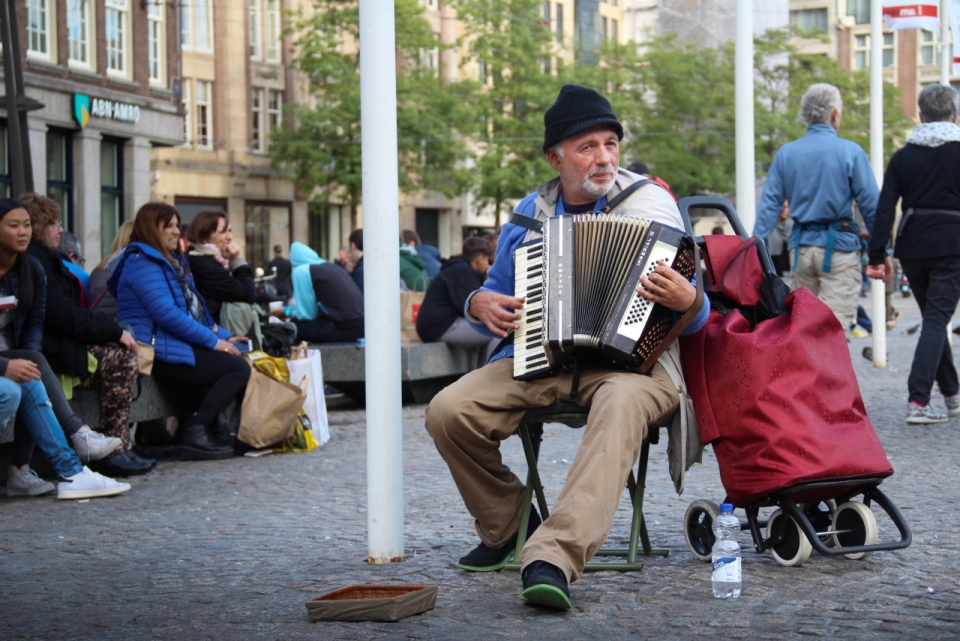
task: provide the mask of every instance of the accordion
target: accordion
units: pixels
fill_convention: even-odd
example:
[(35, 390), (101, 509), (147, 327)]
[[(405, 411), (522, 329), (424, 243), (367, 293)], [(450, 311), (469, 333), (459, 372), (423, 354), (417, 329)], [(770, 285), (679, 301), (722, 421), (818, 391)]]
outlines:
[(602, 213), (551, 217), (543, 227), (543, 238), (524, 243), (515, 252), (515, 295), (526, 299), (514, 338), (514, 379), (527, 380), (544, 376), (581, 357), (587, 362), (608, 363), (648, 371), (673, 339), (674, 312), (662, 305), (651, 303), (636, 292), (642, 276), (649, 275), (662, 260), (689, 280), (694, 274), (698, 259), (695, 244), (690, 235), (672, 227), (634, 217)]

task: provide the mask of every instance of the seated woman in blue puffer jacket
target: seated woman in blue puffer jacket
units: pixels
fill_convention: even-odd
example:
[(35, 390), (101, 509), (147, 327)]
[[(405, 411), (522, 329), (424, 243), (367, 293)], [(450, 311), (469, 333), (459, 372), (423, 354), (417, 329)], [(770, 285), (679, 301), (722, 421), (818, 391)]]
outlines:
[(181, 458), (208, 459), (227, 458), (233, 454), (233, 444), (222, 434), (211, 433), (218, 415), (245, 387), (250, 375), (250, 365), (241, 357), (235, 343), (248, 341), (247, 337), (235, 337), (215, 324), (194, 284), (187, 262), (179, 246), (180, 218), (176, 209), (169, 204), (153, 202), (140, 207), (134, 222), (130, 243), (122, 253), (107, 286), (117, 299), (117, 318), (131, 324), (138, 341), (155, 346), (155, 359), (152, 374), (164, 394), (187, 414), (177, 435)]

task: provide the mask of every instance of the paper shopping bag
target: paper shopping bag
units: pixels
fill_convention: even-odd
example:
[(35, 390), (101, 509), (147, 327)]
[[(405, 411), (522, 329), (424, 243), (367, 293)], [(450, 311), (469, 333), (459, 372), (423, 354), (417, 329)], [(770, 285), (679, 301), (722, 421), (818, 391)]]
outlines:
[(416, 323), (418, 315), (426, 294), (425, 292), (401, 292), (401, 342), (420, 342), (421, 340), (416, 330)]
[(295, 433), (299, 413), (306, 397), (306, 391), (298, 386), (272, 378), (253, 367), (241, 408), (241, 419), (237, 439), (256, 449), (261, 449), (283, 441)]
[(140, 374), (147, 376), (151, 375), (155, 357), (155, 348), (151, 345), (147, 345), (142, 343), (138, 343), (138, 367)]
[(306, 342), (302, 342), (299, 346), (292, 348), (290, 358), (286, 361), (291, 384), (299, 385), (306, 378), (309, 383), (306, 388), (306, 398), (303, 407), (312, 427), (314, 439), (322, 446), (330, 440), (329, 424), (325, 402), (321, 354), (319, 350), (309, 349)]

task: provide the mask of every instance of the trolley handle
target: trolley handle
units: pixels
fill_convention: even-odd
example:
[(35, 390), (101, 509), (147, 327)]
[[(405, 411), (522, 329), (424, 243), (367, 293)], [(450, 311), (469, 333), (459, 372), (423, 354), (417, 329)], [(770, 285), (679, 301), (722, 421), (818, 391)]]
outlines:
[[(693, 209), (714, 209), (722, 212), (727, 219), (736, 234), (743, 240), (747, 240), (749, 236), (732, 203), (727, 199), (711, 196), (693, 196), (680, 199), (677, 204), (684, 224), (685, 231), (693, 237), (693, 231), (689, 211)], [(765, 240), (759, 239), (756, 245), (759, 259), (764, 272), (768, 274), (777, 274), (769, 254)], [(703, 236), (693, 238), (699, 245), (703, 246)]]

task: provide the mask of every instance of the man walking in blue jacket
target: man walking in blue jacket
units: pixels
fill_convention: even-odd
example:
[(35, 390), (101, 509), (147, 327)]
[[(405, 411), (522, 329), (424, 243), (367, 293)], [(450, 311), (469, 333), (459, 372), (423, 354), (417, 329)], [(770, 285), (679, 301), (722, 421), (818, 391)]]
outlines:
[(853, 218), (851, 204), (855, 200), (868, 230), (872, 230), (879, 194), (877, 184), (864, 150), (856, 143), (836, 137), (842, 117), (842, 99), (837, 88), (824, 82), (811, 86), (802, 99), (800, 115), (809, 127), (805, 136), (782, 147), (778, 152), (770, 169), (760, 202), (753, 235), (764, 240), (773, 232), (786, 199), (794, 225), (790, 240), (793, 273), (792, 289), (807, 286), (832, 310), (845, 329), (855, 325), (857, 296), (861, 282), (859, 229)]

